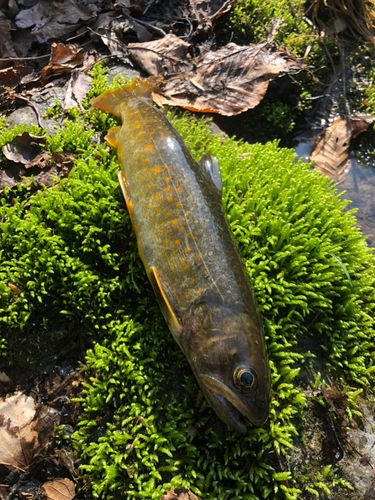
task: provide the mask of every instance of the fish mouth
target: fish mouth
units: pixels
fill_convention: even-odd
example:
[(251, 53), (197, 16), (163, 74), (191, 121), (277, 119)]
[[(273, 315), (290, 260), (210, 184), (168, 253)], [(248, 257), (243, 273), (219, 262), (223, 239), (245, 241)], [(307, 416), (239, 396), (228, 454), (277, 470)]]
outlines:
[(262, 401), (254, 401), (254, 409), (243, 398), (224, 382), (218, 378), (210, 375), (201, 375), (200, 378), (203, 386), (203, 390), (209, 402), (222, 421), (242, 434), (246, 434), (246, 427), (239, 416), (242, 415), (248, 419), (254, 426), (261, 426), (266, 421), (269, 411), (268, 396), (266, 395)]

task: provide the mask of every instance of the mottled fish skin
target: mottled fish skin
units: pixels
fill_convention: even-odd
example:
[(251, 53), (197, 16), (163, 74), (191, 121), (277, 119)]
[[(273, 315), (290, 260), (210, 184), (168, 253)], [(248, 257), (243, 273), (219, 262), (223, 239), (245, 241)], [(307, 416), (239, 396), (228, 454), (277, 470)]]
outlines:
[(119, 177), (137, 239), (139, 252), (171, 332), (187, 358), (207, 400), (223, 421), (240, 432), (245, 432), (246, 428), (239, 417), (240, 412), (255, 425), (262, 425), (267, 418), (269, 406), (270, 376), (262, 326), (252, 289), (222, 207), (221, 194), (203, 167), (195, 161), (181, 137), (162, 112), (151, 105), (147, 96), (150, 90), (146, 83), (138, 81), (117, 91), (110, 91), (93, 100), (92, 104), (122, 117), (122, 127), (108, 132), (107, 140), (118, 149), (118, 156), (122, 171)]

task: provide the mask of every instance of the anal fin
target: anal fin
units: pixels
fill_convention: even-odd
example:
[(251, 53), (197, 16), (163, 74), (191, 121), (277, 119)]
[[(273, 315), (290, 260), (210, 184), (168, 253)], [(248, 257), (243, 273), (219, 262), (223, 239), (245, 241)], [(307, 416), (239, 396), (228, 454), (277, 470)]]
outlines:
[(178, 337), (181, 332), (182, 328), (182, 324), (175, 311), (166, 291), (162, 284), (162, 282), (155, 267), (151, 267), (148, 272), (149, 278), (157, 298), (160, 307), (164, 317), (171, 331)]
[(118, 138), (119, 134), (120, 126), (116, 126), (118, 127), (113, 127), (107, 131), (107, 135), (105, 136), (105, 140), (111, 145), (115, 148), (119, 147), (118, 146)]

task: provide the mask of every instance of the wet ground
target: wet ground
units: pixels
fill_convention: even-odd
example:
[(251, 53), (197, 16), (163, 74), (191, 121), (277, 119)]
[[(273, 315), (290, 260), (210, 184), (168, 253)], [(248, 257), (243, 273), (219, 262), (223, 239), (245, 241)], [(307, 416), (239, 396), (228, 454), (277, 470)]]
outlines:
[[(356, 151), (351, 151), (346, 171), (346, 179), (337, 186), (338, 191), (342, 193), (344, 198), (352, 202), (346, 209), (359, 208), (356, 215), (358, 226), (361, 228), (364, 235), (369, 235), (367, 239), (368, 245), (375, 248), (375, 156), (358, 148)], [(299, 132), (293, 139), (292, 146), (300, 158), (305, 162), (309, 162), (309, 157), (313, 148), (312, 143), (317, 134), (316, 131)], [(372, 133), (371, 131), (366, 133)]]

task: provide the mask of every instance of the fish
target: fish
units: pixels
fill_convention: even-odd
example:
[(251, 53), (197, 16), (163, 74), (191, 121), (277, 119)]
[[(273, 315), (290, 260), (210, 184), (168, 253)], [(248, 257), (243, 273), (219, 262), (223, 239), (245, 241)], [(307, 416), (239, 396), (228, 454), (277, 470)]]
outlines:
[(262, 426), (268, 417), (270, 400), (270, 373), (263, 328), (253, 290), (223, 208), (222, 199), (222, 181), (217, 159), (210, 155), (205, 155), (197, 163), (180, 135), (164, 114), (151, 103), (152, 84), (144, 80), (136, 79), (119, 89), (107, 91), (90, 101), (92, 105), (121, 118), (122, 125), (109, 129), (105, 138), (116, 149), (121, 168), (118, 178), (137, 240), (138, 251), (166, 322), (175, 340), (185, 355), (206, 399), (217, 415), (225, 424), (241, 433), (247, 433), (243, 417), (255, 426)]

